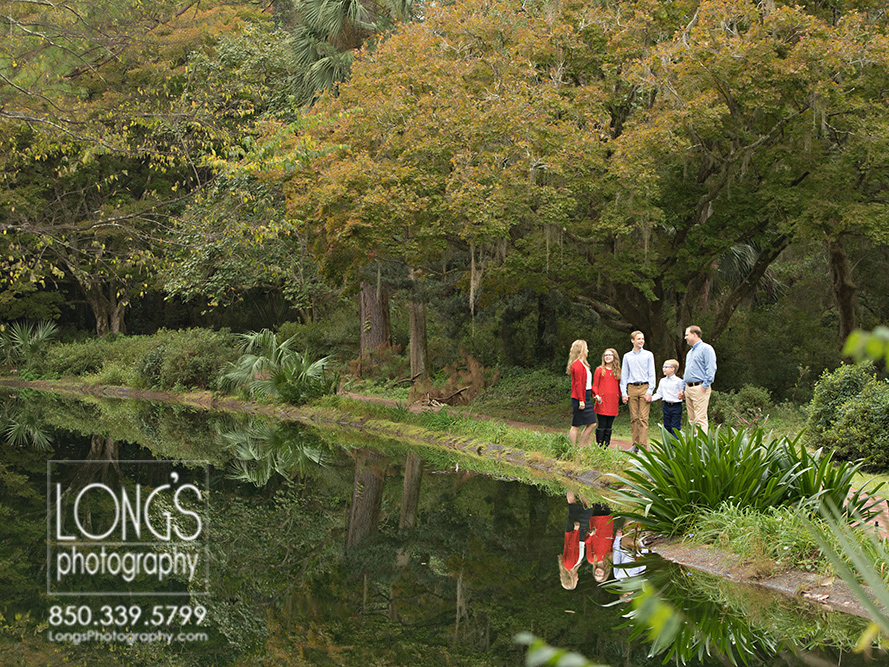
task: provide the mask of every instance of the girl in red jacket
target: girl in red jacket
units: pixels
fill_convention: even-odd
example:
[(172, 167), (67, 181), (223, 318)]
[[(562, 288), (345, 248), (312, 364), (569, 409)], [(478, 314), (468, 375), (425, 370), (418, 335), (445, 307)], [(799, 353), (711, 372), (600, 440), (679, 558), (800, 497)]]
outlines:
[(596, 429), (596, 443), (606, 448), (610, 445), (613, 423), (619, 411), (620, 396), (620, 378), (621, 364), (616, 350), (608, 347), (602, 355), (601, 365), (596, 368), (593, 379), (592, 392), (595, 402), (595, 411), (598, 416), (598, 425)]
[(571, 347), (566, 372), (571, 377), (571, 400), (573, 411), (572, 425), (569, 431), (569, 439), (572, 444), (577, 444), (581, 447), (589, 445), (596, 423), (596, 414), (594, 410), (592, 386), (592, 373), (587, 362), (588, 350), (587, 343), (583, 340), (575, 340)]

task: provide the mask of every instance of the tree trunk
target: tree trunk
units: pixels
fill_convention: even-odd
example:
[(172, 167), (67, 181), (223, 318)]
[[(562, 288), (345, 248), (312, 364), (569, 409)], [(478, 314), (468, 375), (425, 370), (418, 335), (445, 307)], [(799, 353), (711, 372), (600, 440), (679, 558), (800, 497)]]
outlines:
[(125, 333), (126, 329), (124, 321), (124, 314), (129, 302), (125, 292), (118, 289), (114, 283), (80, 283), (96, 320), (96, 334), (101, 338), (110, 333)]
[(399, 528), (414, 528), (417, 522), (418, 508), (422, 476), (422, 460), (416, 453), (412, 452), (407, 455), (405, 462), (403, 491), (401, 512), (399, 524)]
[(851, 268), (841, 235), (835, 239), (829, 239), (827, 243), (828, 259), (830, 267), (833, 289), (839, 316), (839, 340), (841, 346), (848, 336), (856, 327), (855, 298), (857, 287), (852, 279)]
[(409, 305), (410, 323), (410, 340), (409, 344), (410, 350), (411, 376), (414, 380), (427, 378), (429, 374), (429, 366), (427, 340), (426, 317), (426, 307), (423, 301), (412, 297)]
[(351, 504), (346, 539), (346, 551), (352, 549), (363, 539), (376, 531), (379, 519), (384, 481), (385, 467), (385, 456), (371, 450), (364, 449), (357, 451)]
[(359, 297), (361, 327), (360, 342), (360, 349), (361, 355), (366, 355), (384, 345), (388, 345), (391, 340), (390, 322), (388, 296), (382, 287), (377, 287), (362, 281)]
[[(399, 530), (415, 527), (417, 522), (419, 500), (422, 477), (422, 459), (415, 453), (411, 452), (407, 456), (405, 461), (403, 491), (401, 511), (399, 525)], [(409, 560), (408, 554), (404, 548), (399, 548), (396, 553), (396, 567), (400, 569), (407, 567)]]

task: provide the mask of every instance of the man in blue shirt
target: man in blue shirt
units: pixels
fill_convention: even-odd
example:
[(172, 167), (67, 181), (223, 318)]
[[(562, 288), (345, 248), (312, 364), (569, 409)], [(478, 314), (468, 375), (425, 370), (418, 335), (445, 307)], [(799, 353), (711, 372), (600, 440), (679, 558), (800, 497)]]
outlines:
[(714, 380), (717, 366), (715, 352), (712, 346), (702, 341), (702, 333), (700, 327), (693, 325), (686, 328), (685, 333), (685, 340), (691, 347), (686, 356), (684, 379), (684, 389), (679, 398), (684, 398), (690, 424), (694, 427), (699, 427), (706, 433), (708, 429), (708, 409), (711, 392), (711, 386)]
[(634, 451), (640, 447), (647, 447), (650, 406), (656, 383), (654, 356), (650, 351), (644, 349), (645, 337), (641, 331), (635, 331), (630, 335), (634, 348), (623, 356), (621, 369), (620, 386), (623, 404), (628, 404), (631, 421), (631, 429)]

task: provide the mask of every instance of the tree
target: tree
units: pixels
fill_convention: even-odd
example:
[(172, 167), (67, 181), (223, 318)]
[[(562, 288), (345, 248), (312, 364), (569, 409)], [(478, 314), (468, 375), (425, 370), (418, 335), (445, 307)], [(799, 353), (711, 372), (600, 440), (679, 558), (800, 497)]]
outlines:
[[(351, 80), (314, 106), (307, 134), (332, 149), (290, 180), (287, 205), (314, 240), (314, 253), (329, 271), (345, 274), (367, 264), (368, 257), (430, 272), (462, 252), (467, 259), (463, 284), (470, 314), (493, 298), (527, 289), (540, 294), (556, 289), (598, 314), (604, 323), (620, 331), (644, 329), (659, 355), (676, 356), (681, 350), (680, 332), (689, 322), (703, 323), (709, 339), (717, 340), (740, 304), (757, 293), (771, 265), (796, 238), (840, 239), (846, 228), (878, 238), (884, 228), (885, 188), (881, 158), (866, 153), (868, 144), (882, 145), (886, 117), (878, 82), (886, 80), (885, 19), (851, 14), (831, 25), (800, 8), (759, 6), (744, 0), (673, 3), (667, 8), (610, 3), (592, 8), (581, 3), (519, 3), (503, 0), (482, 5), (457, 4), (429, 9), (422, 23), (410, 24), (354, 64)], [(753, 251), (744, 271), (716, 291), (716, 277), (743, 247)], [(839, 294), (847, 302), (850, 287), (837, 261)]]
[(151, 288), (167, 240), (169, 224), (192, 194), (204, 188), (213, 175), (201, 156), (229, 145), (237, 136), (237, 129), (256, 109), (251, 87), (212, 89), (194, 78), (188, 63), (197, 51), (212, 50), (219, 35), (244, 29), (244, 19), (255, 20), (261, 16), (234, 4), (201, 10), (192, 5), (184, 8), (164, 5), (75, 3), (61, 6), (13, 1), (5, 18), (9, 31), (2, 56), (8, 65), (0, 121), (4, 124), (0, 216), (3, 238), (3, 288), (16, 294), (31, 284), (67, 280), (77, 285), (95, 313), (98, 335), (125, 330), (123, 316), (132, 296)]

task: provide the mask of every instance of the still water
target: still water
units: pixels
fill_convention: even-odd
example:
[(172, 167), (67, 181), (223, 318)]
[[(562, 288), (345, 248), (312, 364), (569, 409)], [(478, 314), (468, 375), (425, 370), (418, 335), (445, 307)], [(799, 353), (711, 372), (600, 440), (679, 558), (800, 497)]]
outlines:
[[(130, 400), (71, 399), (32, 391), (5, 394), (0, 421), (6, 439), (0, 461), (0, 613), (0, 665), (523, 665), (527, 654), (515, 635), (526, 632), (606, 666), (660, 665), (665, 660), (692, 665), (887, 665), (885, 654), (868, 657), (850, 652), (865, 625), (857, 619), (683, 569), (649, 555), (631, 554), (633, 577), (596, 584), (591, 564), (582, 563), (576, 589), (562, 589), (558, 567), (568, 510), (564, 489), (553, 481), (525, 479), (521, 471), (431, 448), (418, 450), (346, 429), (319, 428), (253, 416), (202, 412), (183, 407)], [(654, 633), (635, 618), (655, 597), (670, 604), (661, 633)]]

